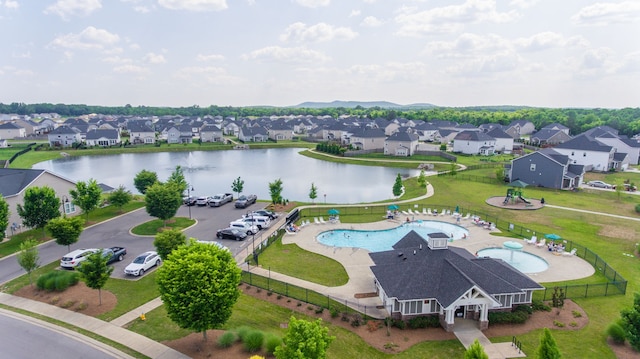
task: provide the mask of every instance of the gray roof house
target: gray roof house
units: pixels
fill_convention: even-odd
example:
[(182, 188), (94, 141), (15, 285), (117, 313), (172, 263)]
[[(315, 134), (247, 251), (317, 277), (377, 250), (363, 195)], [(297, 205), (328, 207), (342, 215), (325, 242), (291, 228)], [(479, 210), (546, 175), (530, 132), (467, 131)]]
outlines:
[(281, 121), (274, 121), (268, 129), (267, 131), (269, 139), (276, 141), (283, 140), (292, 140), (294, 131), (293, 124), (289, 122)]
[(238, 135), (238, 140), (245, 142), (266, 142), (268, 139), (268, 134), (266, 128), (260, 126), (254, 127), (242, 126)]
[(13, 122), (8, 122), (0, 124), (0, 138), (10, 139), (26, 137), (27, 133), (25, 128)]
[(567, 132), (561, 129), (548, 128), (544, 127), (530, 136), (530, 142), (539, 145), (556, 145), (570, 140), (571, 138), (567, 133)]
[(542, 129), (559, 130), (563, 132), (568, 136), (570, 136), (570, 129), (567, 127), (561, 124), (557, 123), (553, 123), (542, 127)]
[(355, 149), (362, 150), (383, 150), (386, 137), (384, 132), (385, 131), (379, 128), (362, 128), (362, 129), (355, 131), (350, 138), (350, 143)]
[(566, 142), (560, 144), (554, 147), (556, 151), (569, 157), (573, 164), (585, 165), (585, 171), (591, 171), (606, 172), (613, 168), (613, 160), (615, 151), (614, 147), (603, 143), (584, 134), (581, 134)]
[(508, 125), (503, 128), (505, 132), (506, 132), (516, 139), (520, 138), (523, 135), (527, 135), (532, 134), (535, 130), (535, 125), (531, 121), (525, 120), (515, 120)]
[(133, 144), (151, 144), (155, 143), (156, 139), (156, 134), (154, 130), (147, 124), (147, 121), (139, 120), (133, 120), (127, 122), (126, 126), (129, 133), (130, 142)]
[(82, 138), (79, 130), (66, 126), (60, 126), (51, 131), (47, 135), (50, 148), (51, 147), (72, 147), (76, 143), (82, 143)]
[(203, 125), (200, 129), (200, 140), (203, 142), (223, 142), (224, 140), (222, 130), (219, 125), (209, 124)]
[(550, 148), (545, 148), (512, 160), (509, 176), (510, 181), (520, 180), (532, 186), (560, 189), (570, 189), (579, 186), (583, 181), (583, 177), (585, 170), (585, 166), (572, 163), (570, 158)]
[(508, 134), (500, 128), (494, 128), (486, 133), (495, 140), (495, 152), (509, 154), (513, 151), (514, 145), (514, 139)]
[(384, 145), (384, 155), (401, 156), (412, 156), (418, 148), (419, 141), (418, 140), (418, 135), (410, 133), (404, 132), (397, 132), (392, 135), (386, 138)]
[(101, 147), (116, 146), (120, 145), (121, 141), (120, 134), (117, 129), (94, 129), (87, 132), (86, 137), (86, 142), (87, 146), (97, 146)]
[(466, 130), (458, 133), (453, 140), (453, 152), (475, 155), (493, 155), (496, 149), (496, 139), (483, 132), (477, 131), (470, 131)]
[(427, 315), (437, 315), (444, 329), (450, 332), (454, 330), (456, 316), (463, 317), (479, 321), (479, 329), (487, 329), (489, 324), (488, 311), (510, 309), (520, 304), (531, 304), (533, 292), (543, 287), (502, 260), (475, 256), (463, 248), (448, 246), (449, 236), (443, 233), (432, 233), (427, 240), (412, 230), (397, 242), (390, 251), (368, 253), (375, 265), (370, 267), (375, 277), (376, 292), (387, 310), (392, 317), (403, 319)]

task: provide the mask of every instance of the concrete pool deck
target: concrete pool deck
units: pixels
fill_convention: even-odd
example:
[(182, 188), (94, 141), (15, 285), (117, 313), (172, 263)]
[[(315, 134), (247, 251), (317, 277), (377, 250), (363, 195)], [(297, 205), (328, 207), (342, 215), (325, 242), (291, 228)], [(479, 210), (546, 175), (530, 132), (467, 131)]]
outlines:
[[(349, 277), (347, 284), (337, 287), (327, 287), (274, 272), (267, 273), (266, 269), (258, 267), (250, 267), (250, 271), (316, 291), (316, 292), (363, 306), (367, 306), (368, 310), (367, 315), (385, 317), (384, 309), (378, 313), (373, 313), (368, 311), (381, 304), (378, 297), (356, 298), (356, 294), (375, 292), (374, 277), (369, 267), (373, 265), (367, 250), (358, 248), (336, 247), (324, 245), (315, 239), (320, 232), (338, 229), (369, 230), (383, 230), (393, 228), (401, 225), (406, 222), (406, 217), (401, 215), (399, 220), (385, 220), (369, 223), (340, 223), (310, 224), (305, 226), (295, 234), (285, 234), (282, 240), (283, 244), (296, 244), (303, 249), (329, 257), (341, 263), (344, 267)], [(583, 278), (593, 275), (595, 270), (590, 264), (576, 256), (570, 256), (555, 255), (544, 247), (526, 244), (523, 240), (523, 251), (539, 256), (549, 263), (549, 269), (542, 272), (527, 275), (538, 283), (562, 281)], [(495, 247), (502, 248), (504, 241), (515, 240), (512, 238), (496, 236), (500, 231), (496, 229), (489, 230), (475, 224), (469, 219), (464, 219), (457, 223), (455, 218), (449, 215), (439, 216), (416, 215), (408, 217), (415, 220), (447, 222), (465, 227), (469, 232), (467, 239), (457, 239), (448, 245), (464, 248), (473, 253), (485, 248)]]

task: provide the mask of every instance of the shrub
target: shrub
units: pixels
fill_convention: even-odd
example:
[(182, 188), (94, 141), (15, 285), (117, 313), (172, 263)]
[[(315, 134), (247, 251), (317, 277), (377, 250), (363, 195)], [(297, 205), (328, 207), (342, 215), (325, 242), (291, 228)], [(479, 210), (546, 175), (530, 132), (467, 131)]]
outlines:
[(356, 314), (353, 315), (351, 322), (351, 326), (353, 327), (357, 327), (361, 326), (364, 322), (363, 318), (361, 315), (356, 313)]
[(538, 299), (534, 299), (531, 306), (534, 311), (551, 311), (551, 307), (547, 305), (542, 301)]
[(409, 320), (408, 324), (409, 328), (414, 329), (434, 327), (439, 327), (440, 325), (438, 316), (425, 316), (415, 317)]
[(347, 312), (342, 312), (341, 320), (347, 322), (350, 320), (349, 315)]
[(330, 314), (332, 318), (336, 318), (338, 317), (340, 313), (337, 307), (331, 307), (330, 310)]
[(265, 344), (265, 348), (266, 352), (270, 355), (274, 354), (276, 348), (282, 344), (282, 339), (275, 335), (271, 334), (266, 337)]
[(262, 347), (264, 342), (264, 332), (257, 330), (250, 330), (243, 339), (243, 345), (244, 349), (248, 352), (255, 352), (259, 351)]
[(78, 305), (75, 310), (77, 311), (81, 311), (86, 309), (88, 307), (88, 303), (84, 301), (81, 301)]
[(490, 323), (497, 324), (520, 324), (525, 323), (529, 316), (527, 312), (523, 311), (516, 311), (512, 312), (489, 312), (488, 317)]
[(638, 213), (640, 213), (640, 204), (637, 204), (635, 207), (635, 211)]
[(533, 314), (533, 310), (532, 306), (526, 305), (519, 305), (513, 310), (516, 311), (520, 312), (525, 312), (530, 315)]
[(623, 344), (625, 343), (626, 333), (624, 329), (618, 322), (614, 322), (608, 326), (606, 330), (606, 334), (610, 337), (615, 344)]
[(227, 348), (232, 346), (233, 344), (237, 339), (237, 337), (235, 333), (230, 331), (227, 331), (224, 333), (218, 338), (217, 343), (218, 347), (223, 348)]
[(561, 327), (559, 328), (565, 327), (565, 324), (562, 322), (555, 320), (553, 322), (554, 326)]
[(282, 295), (278, 294), (276, 298), (279, 300), (282, 299)]
[(250, 327), (244, 326), (242, 326), (238, 328), (237, 327), (236, 332), (238, 337), (241, 341), (245, 341), (244, 340), (248, 334), (252, 329)]
[(403, 330), (406, 328), (406, 322), (400, 319), (392, 319), (392, 326), (397, 328)]
[(53, 271), (40, 276), (36, 282), (36, 286), (40, 289), (51, 291), (63, 291), (69, 287), (74, 285), (78, 283), (80, 275), (76, 272), (60, 271)]
[(572, 314), (574, 318), (578, 318), (582, 317), (582, 314), (579, 312), (575, 310), (574, 311), (573, 309)]
[(324, 310), (324, 308), (322, 307), (318, 307), (315, 311), (316, 314), (322, 314)]
[(377, 331), (380, 327), (382, 322), (380, 321), (375, 320), (371, 320), (367, 322), (367, 329), (369, 332), (373, 332)]
[(69, 300), (61, 304), (61, 307), (66, 309), (71, 307), (76, 304), (76, 300)]

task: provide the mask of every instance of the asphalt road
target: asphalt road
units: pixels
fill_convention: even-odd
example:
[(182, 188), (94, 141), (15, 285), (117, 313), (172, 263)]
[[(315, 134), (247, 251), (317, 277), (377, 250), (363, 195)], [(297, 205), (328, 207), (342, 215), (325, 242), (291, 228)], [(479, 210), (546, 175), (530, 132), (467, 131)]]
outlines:
[[(124, 269), (138, 254), (155, 249), (153, 245), (154, 236), (137, 236), (130, 233), (131, 228), (153, 219), (143, 208), (92, 226), (84, 230), (78, 242), (71, 246), (71, 250), (82, 248), (102, 248), (116, 246), (121, 246), (127, 248), (127, 254), (124, 260), (113, 264), (114, 269), (111, 277), (134, 280), (139, 278), (124, 275)], [(200, 240), (213, 240), (228, 247), (234, 255), (241, 252), (253, 243), (251, 235), (246, 241), (218, 240), (214, 236), (218, 229), (228, 227), (229, 223), (251, 210), (258, 210), (264, 208), (265, 204), (260, 202), (243, 209), (236, 209), (232, 202), (219, 207), (181, 206), (176, 216), (189, 217), (189, 208), (192, 218), (197, 220), (197, 224), (184, 231), (186, 237)], [(43, 265), (56, 261), (69, 252), (66, 246), (57, 245), (53, 240), (39, 246), (40, 263)], [(0, 283), (4, 283), (26, 273), (18, 264), (15, 256), (9, 256), (0, 260)], [(258, 242), (262, 235), (258, 234), (255, 237)]]
[(123, 357), (122, 353), (115, 353), (114, 350), (94, 342), (93, 340), (77, 333), (72, 333), (58, 327), (54, 327), (46, 323), (38, 324), (33, 318), (23, 317), (14, 313), (1, 311), (0, 316), (0, 346), (2, 350), (2, 358), (24, 358), (45, 357), (51, 359), (65, 359), (84, 358), (107, 359)]

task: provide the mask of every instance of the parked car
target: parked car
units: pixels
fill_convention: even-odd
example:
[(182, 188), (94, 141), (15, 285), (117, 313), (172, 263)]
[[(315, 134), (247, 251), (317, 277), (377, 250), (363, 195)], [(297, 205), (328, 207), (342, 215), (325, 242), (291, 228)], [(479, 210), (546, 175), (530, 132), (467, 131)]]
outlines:
[(96, 253), (100, 251), (99, 249), (93, 248), (86, 249), (82, 248), (83, 249), (78, 249), (71, 252), (65, 255), (61, 258), (60, 265), (62, 268), (69, 269), (73, 269), (82, 263), (82, 261), (86, 260), (89, 255)]
[(209, 201), (209, 206), (214, 207), (218, 207), (233, 200), (233, 194), (231, 193), (226, 193), (222, 194), (217, 194), (212, 197)]
[(260, 210), (251, 211), (248, 215), (255, 214), (253, 215), (264, 216), (268, 217), (272, 220), (278, 218), (278, 214), (272, 211), (264, 209)]
[(245, 215), (247, 216), (243, 216), (242, 221), (251, 224), (256, 225), (260, 231), (261, 230), (267, 228), (270, 226), (270, 219), (269, 217), (261, 216)]
[(599, 180), (596, 180), (587, 182), (587, 185), (599, 188), (612, 189), (616, 187), (612, 185)]
[(626, 191), (635, 192), (637, 189), (637, 187), (631, 184), (625, 183), (624, 184), (624, 190)]
[(230, 227), (231, 228), (220, 229), (217, 231), (216, 236), (219, 239), (228, 239), (237, 240), (237, 241), (246, 239), (247, 235), (247, 233), (241, 230), (236, 228)]
[(141, 254), (136, 257), (124, 270), (125, 275), (141, 276), (147, 271), (155, 266), (159, 266), (161, 263), (161, 259), (157, 252), (153, 251), (149, 251)]
[(235, 205), (236, 208), (245, 208), (250, 205), (255, 203), (257, 199), (257, 196), (253, 194), (249, 194), (251, 195), (242, 195), (236, 200)]
[(107, 264), (110, 264), (117, 261), (122, 261), (127, 253), (127, 252), (125, 247), (109, 247), (111, 248), (106, 248), (102, 250), (103, 257), (107, 257)]
[(229, 227), (237, 228), (245, 232), (247, 233), (245, 234), (251, 235), (256, 234), (259, 230), (260, 229), (256, 226), (242, 221), (233, 221), (232, 223), (231, 221)]
[(196, 205), (199, 206), (206, 206), (212, 198), (212, 197), (208, 196), (210, 197), (202, 196), (204, 197), (198, 197), (196, 201)]
[(183, 204), (187, 205), (188, 206), (192, 206), (196, 205), (197, 198), (192, 196), (190, 197), (183, 197)]
[(211, 245), (214, 245), (221, 249), (225, 250), (230, 251), (229, 248), (219, 243), (214, 241), (198, 240), (195, 242), (199, 243)]

